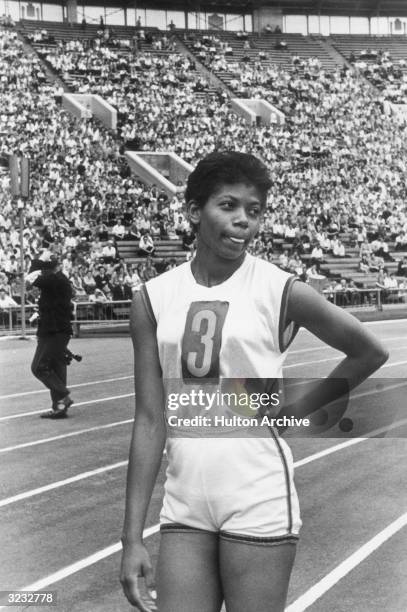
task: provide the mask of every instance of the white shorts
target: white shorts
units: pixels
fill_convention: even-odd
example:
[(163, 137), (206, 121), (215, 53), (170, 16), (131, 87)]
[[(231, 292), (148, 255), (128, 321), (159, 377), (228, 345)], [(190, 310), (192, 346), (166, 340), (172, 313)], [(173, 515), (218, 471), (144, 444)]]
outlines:
[(268, 438), (170, 438), (167, 443), (168, 466), (164, 500), (160, 520), (162, 530), (183, 531), (190, 529), (218, 533), (222, 538), (257, 543), (280, 543), (297, 540), (301, 524), (298, 499), (293, 479), (293, 461), (291, 451), (286, 443), (276, 436)]

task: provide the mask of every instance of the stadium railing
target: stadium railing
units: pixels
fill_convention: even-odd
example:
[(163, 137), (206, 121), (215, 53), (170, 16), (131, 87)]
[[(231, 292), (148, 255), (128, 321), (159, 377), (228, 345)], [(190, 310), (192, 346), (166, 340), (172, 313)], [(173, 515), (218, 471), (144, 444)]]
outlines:
[(354, 289), (356, 288), (341, 290), (323, 290), (324, 297), (338, 306), (354, 310), (357, 309), (368, 309), (382, 311), (392, 306), (401, 306), (406, 305), (407, 310), (407, 289), (385, 289), (377, 287), (369, 289)]
[(125, 324), (129, 322), (131, 300), (121, 300), (123, 301), (93, 302), (88, 301), (78, 302), (74, 302), (73, 317), (72, 323), (75, 336), (79, 336), (81, 326), (115, 326)]
[[(120, 301), (98, 302), (73, 302), (73, 315), (72, 324), (75, 336), (79, 335), (81, 326), (115, 326), (128, 324), (129, 320), (131, 300), (124, 300)], [(17, 335), (22, 333), (22, 313), (21, 306), (4, 308), (0, 310), (0, 335)], [(37, 307), (34, 305), (25, 305), (25, 330), (28, 335), (36, 333)]]
[[(369, 289), (356, 289), (341, 291), (326, 290), (322, 292), (326, 299), (339, 306), (354, 311), (363, 310), (384, 311), (398, 308), (407, 311), (407, 289), (394, 289), (373, 288)], [(131, 300), (123, 300), (121, 301), (97, 302), (92, 301), (74, 302), (72, 323), (75, 336), (79, 336), (81, 328), (87, 329), (108, 327), (127, 326), (129, 322)], [(0, 335), (17, 335), (22, 333), (22, 317), (21, 306), (0, 309)], [(25, 330), (28, 336), (36, 333), (36, 319), (37, 307), (33, 305), (25, 305)]]

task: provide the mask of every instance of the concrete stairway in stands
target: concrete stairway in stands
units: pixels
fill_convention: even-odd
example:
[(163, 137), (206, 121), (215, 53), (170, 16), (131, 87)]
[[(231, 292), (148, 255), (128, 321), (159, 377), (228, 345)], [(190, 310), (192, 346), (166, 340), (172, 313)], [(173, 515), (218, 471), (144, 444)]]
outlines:
[[(170, 259), (174, 259), (177, 264), (181, 263), (186, 260), (187, 252), (183, 249), (181, 239), (171, 240), (155, 240), (155, 250), (152, 256), (153, 263), (156, 265), (158, 271), (160, 272)], [(123, 241), (117, 241), (117, 247), (119, 256), (123, 258), (126, 263), (137, 264), (145, 262), (146, 256), (139, 253), (138, 240), (132, 241), (121, 240)]]

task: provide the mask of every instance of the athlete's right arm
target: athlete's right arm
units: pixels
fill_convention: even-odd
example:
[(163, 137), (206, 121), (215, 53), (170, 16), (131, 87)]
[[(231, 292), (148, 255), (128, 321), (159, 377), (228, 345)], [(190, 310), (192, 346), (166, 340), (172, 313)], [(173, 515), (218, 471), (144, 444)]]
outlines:
[[(134, 371), (136, 398), (136, 407), (127, 478), (126, 504), (124, 525), (122, 541), (123, 551), (120, 579), (124, 592), (130, 603), (143, 612), (149, 612), (156, 609), (153, 602), (155, 591), (152, 567), (148, 553), (143, 543), (143, 530), (149, 503), (162, 458), (166, 434), (164, 415), (165, 404), (161, 370), (159, 360), (155, 326), (148, 313), (140, 292), (136, 292), (132, 302), (130, 325), (134, 351)], [(148, 603), (141, 599), (137, 581), (138, 576), (144, 577), (151, 599)]]

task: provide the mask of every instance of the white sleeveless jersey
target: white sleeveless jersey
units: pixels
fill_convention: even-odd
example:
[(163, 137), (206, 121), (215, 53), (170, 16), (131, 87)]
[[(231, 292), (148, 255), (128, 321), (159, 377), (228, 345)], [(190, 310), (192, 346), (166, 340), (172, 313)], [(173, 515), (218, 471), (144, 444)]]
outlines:
[[(148, 311), (157, 328), (157, 340), (165, 392), (179, 388), (183, 390), (204, 383), (207, 390), (213, 382), (227, 383), (227, 379), (278, 379), (282, 377), (282, 368), (286, 350), (298, 328), (293, 324), (286, 325), (287, 300), (294, 277), (267, 262), (247, 254), (242, 264), (228, 280), (214, 287), (205, 287), (194, 281), (190, 261), (147, 282), (141, 293)], [(298, 500), (293, 480), (293, 462), (290, 450), (271, 427), (263, 429), (260, 437), (252, 437), (243, 429), (226, 428), (219, 431), (203, 427), (191, 433), (182, 426), (169, 428), (167, 439), (167, 467), (164, 499), (160, 519), (163, 528), (172, 529), (179, 525), (230, 534), (235, 537), (283, 539), (297, 537), (301, 523)], [(199, 409), (186, 406), (186, 413), (191, 416)]]
[(142, 294), (149, 312), (157, 326), (157, 338), (160, 362), (164, 379), (184, 379), (255, 378), (270, 379), (281, 378), (286, 349), (294, 337), (298, 328), (293, 322), (287, 326), (286, 318), (287, 302), (291, 285), (297, 279), (272, 264), (247, 254), (241, 266), (224, 283), (211, 287), (201, 286), (195, 280), (188, 262), (147, 282)]

